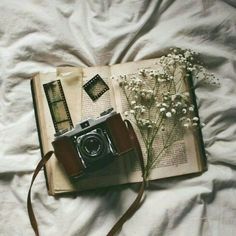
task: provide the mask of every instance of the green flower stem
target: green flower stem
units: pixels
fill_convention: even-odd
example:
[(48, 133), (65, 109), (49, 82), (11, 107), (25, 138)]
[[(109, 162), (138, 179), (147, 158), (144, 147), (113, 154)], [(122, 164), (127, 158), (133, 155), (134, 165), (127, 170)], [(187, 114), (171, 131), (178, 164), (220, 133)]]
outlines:
[[(146, 147), (147, 145), (147, 139), (146, 139), (142, 129), (138, 123), (137, 118), (138, 117), (134, 116), (136, 124), (140, 132), (142, 137), (145, 144)], [(129, 99), (125, 89), (123, 87), (122, 85), (122, 88), (124, 93), (129, 106), (130, 107), (132, 107)]]
[(150, 169), (144, 171), (148, 173), (149, 173), (155, 163), (163, 152), (165, 150), (174, 143), (175, 142), (173, 142), (168, 145), (167, 145), (170, 139), (173, 138), (173, 133), (175, 132), (173, 132), (177, 124), (177, 122), (175, 122), (175, 123), (169, 134), (167, 139), (162, 149), (161, 150), (150, 163), (149, 166), (146, 166)]

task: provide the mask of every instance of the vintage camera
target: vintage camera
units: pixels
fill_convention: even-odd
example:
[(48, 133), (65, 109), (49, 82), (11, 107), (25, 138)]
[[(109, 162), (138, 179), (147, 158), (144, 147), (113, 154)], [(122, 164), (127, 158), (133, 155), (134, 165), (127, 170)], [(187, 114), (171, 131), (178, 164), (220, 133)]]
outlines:
[(110, 109), (101, 114), (97, 119), (88, 119), (76, 125), (75, 128), (56, 137), (52, 144), (57, 158), (62, 164), (67, 173), (72, 180), (76, 180), (82, 176), (82, 175), (91, 173), (104, 167), (125, 153), (132, 150), (133, 148), (129, 133), (125, 123), (122, 119), (120, 114)]

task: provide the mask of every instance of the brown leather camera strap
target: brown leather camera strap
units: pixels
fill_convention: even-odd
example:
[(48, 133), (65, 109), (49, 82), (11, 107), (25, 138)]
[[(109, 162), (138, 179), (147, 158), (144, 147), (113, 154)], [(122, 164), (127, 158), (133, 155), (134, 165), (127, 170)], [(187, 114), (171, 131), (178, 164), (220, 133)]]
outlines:
[(40, 161), (37, 166), (34, 172), (31, 182), (28, 194), (27, 201), (27, 205), (28, 213), (30, 220), (31, 225), (34, 231), (36, 236), (39, 236), (38, 226), (37, 223), (33, 210), (31, 200), (31, 189), (35, 179), (39, 172), (46, 163), (50, 158), (54, 152), (53, 151), (49, 151)]
[[(34, 172), (31, 182), (28, 194), (27, 201), (28, 214), (29, 216), (31, 225), (34, 231), (36, 236), (39, 236), (38, 226), (37, 223), (33, 210), (31, 200), (31, 189), (35, 179), (39, 172), (50, 158), (54, 152), (53, 151), (49, 151), (40, 161), (37, 166)], [(143, 182), (142, 182), (137, 196), (134, 201), (131, 205), (123, 215), (116, 223), (112, 228), (107, 235), (108, 236), (112, 236), (116, 234), (122, 227), (125, 222), (132, 216), (139, 207), (144, 192), (145, 186), (145, 181), (143, 178)], [(135, 148), (140, 161), (142, 172), (144, 175), (144, 161), (140, 145), (134, 130), (130, 122), (131, 121), (125, 120), (129, 133), (132, 143)]]
[(136, 134), (132, 125), (130, 121), (128, 120), (124, 120), (127, 126), (129, 133), (129, 135), (131, 139), (133, 145), (136, 149), (137, 155), (139, 159), (142, 172), (143, 176), (144, 174), (145, 165), (144, 162), (144, 158), (142, 152), (141, 147)]
[[(107, 235), (108, 236), (112, 236), (116, 234), (122, 227), (125, 222), (134, 214), (139, 207), (144, 192), (145, 186), (145, 181), (144, 177), (139, 190), (138, 194), (134, 201), (127, 210), (122, 216), (116, 223), (112, 228)], [(127, 126), (132, 143), (136, 150), (140, 163), (140, 164), (142, 171), (143, 177), (144, 175), (144, 160), (140, 144), (137, 137), (132, 125), (130, 121), (129, 120), (125, 120), (125, 122)]]

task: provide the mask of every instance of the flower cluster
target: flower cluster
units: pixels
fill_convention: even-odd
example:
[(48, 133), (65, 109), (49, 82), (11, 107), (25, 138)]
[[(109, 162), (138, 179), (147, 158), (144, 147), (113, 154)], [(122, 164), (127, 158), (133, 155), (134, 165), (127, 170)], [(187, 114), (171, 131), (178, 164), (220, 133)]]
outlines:
[(164, 94), (163, 95), (163, 100), (165, 100), (161, 103), (157, 103), (156, 105), (161, 113), (164, 113), (167, 118), (172, 118), (176, 119), (182, 123), (184, 127), (194, 127), (198, 125), (198, 117), (194, 116), (194, 105), (190, 102), (189, 93), (187, 92), (182, 93), (178, 93), (173, 95), (168, 92)]
[[(196, 115), (196, 110), (184, 81), (189, 79), (190, 74), (197, 79), (208, 81), (212, 84), (217, 84), (215, 77), (211, 74), (204, 71), (202, 66), (198, 62), (198, 55), (191, 50), (184, 50), (177, 48), (170, 50), (170, 53), (165, 56), (162, 56), (157, 64), (152, 67), (156, 69), (141, 69), (136, 75), (126, 75), (120, 76), (119, 81), (128, 103), (128, 109), (124, 114), (136, 124), (141, 134), (146, 147), (147, 161), (145, 170), (146, 178), (149, 176), (150, 170), (164, 149), (170, 147), (176, 140), (176, 132), (180, 133), (186, 128), (194, 129), (199, 126), (199, 119)], [(165, 139), (162, 138), (163, 143), (162, 145), (163, 149), (156, 156), (153, 146), (155, 138), (165, 136)]]
[(215, 77), (214, 73), (209, 73), (204, 67), (202, 62), (200, 59), (200, 55), (192, 50), (191, 49), (171, 48), (170, 47), (170, 52), (167, 56), (163, 56), (161, 57), (160, 62), (165, 70), (169, 71), (171, 67), (177, 67), (181, 69), (186, 73), (185, 77), (193, 76), (196, 81), (196, 82), (210, 85), (219, 86), (220, 84), (219, 79)]
[[(139, 75), (136, 77), (121, 76), (121, 80), (120, 85), (123, 89), (128, 99), (129, 105), (130, 110), (124, 113), (126, 116), (133, 115), (138, 125), (143, 128), (150, 128), (159, 127), (158, 118), (162, 117), (162, 119), (175, 119), (183, 123), (184, 127), (198, 126), (198, 118), (193, 116), (194, 114), (194, 107), (190, 100), (189, 92), (174, 92), (168, 91), (167, 87), (171, 88), (171, 86), (174, 80), (174, 76), (167, 76), (166, 73), (161, 72), (152, 70), (140, 70)], [(159, 91), (160, 87), (167, 91), (163, 92)]]

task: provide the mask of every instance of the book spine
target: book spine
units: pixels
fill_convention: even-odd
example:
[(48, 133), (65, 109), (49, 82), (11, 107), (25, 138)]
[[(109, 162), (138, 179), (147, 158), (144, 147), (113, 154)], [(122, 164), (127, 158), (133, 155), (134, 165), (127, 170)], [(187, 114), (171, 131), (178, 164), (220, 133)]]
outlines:
[[(40, 146), (40, 150), (41, 156), (42, 158), (44, 155), (43, 150), (42, 141), (40, 133), (39, 119), (38, 116), (38, 109), (35, 96), (36, 96), (35, 93), (35, 84), (34, 80), (37, 78), (32, 78), (30, 81), (31, 92), (33, 104), (34, 109), (35, 119), (37, 130), (38, 138)], [(52, 195), (52, 193), (49, 187), (48, 178), (45, 166), (43, 169), (44, 171), (44, 177), (45, 175), (47, 189), (49, 194)]]

